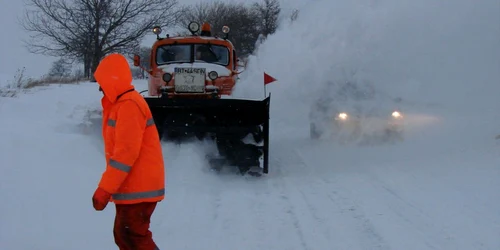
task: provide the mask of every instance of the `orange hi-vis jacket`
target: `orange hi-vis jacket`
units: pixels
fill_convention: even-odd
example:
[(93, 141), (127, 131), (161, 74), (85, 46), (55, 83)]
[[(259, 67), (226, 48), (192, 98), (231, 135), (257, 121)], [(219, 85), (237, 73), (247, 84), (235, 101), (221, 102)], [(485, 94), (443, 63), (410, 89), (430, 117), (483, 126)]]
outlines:
[(119, 54), (111, 54), (101, 61), (94, 75), (104, 94), (101, 101), (103, 109), (103, 126), (102, 130), (105, 147), (106, 169), (103, 174), (98, 186), (111, 194), (111, 201), (117, 204), (131, 204), (143, 202), (155, 202), (163, 200), (165, 195), (165, 169), (159, 136), (150, 110), (143, 97), (133, 87), (130, 67), (125, 57)]

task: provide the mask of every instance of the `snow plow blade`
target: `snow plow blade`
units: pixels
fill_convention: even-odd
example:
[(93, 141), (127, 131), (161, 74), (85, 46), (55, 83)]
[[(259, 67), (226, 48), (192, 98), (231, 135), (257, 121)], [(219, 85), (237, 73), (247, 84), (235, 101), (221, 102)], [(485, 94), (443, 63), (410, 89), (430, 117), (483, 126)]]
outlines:
[[(216, 142), (219, 155), (219, 159), (212, 160), (239, 167), (241, 171), (257, 166), (261, 167), (264, 173), (268, 174), (269, 130), (269, 118), (270, 96), (263, 100), (219, 99), (159, 98), (144, 97), (153, 115), (161, 139), (169, 141), (182, 141), (195, 138), (199, 140), (211, 139)], [(248, 142), (249, 138), (252, 142)]]

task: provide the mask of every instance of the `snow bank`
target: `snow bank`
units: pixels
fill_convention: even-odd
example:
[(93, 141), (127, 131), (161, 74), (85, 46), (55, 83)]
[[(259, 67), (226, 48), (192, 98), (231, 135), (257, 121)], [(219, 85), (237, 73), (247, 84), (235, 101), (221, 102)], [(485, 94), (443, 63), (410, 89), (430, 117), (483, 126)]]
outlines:
[[(92, 143), (93, 139), (79, 130), (89, 109), (98, 108), (100, 95), (95, 85), (91, 83), (84, 83), (77, 85), (36, 87), (32, 93), (25, 93), (15, 98), (0, 98), (0, 137), (2, 141), (0, 146), (0, 198), (4, 201), (0, 209), (0, 249), (57, 249), (70, 248), (75, 249), (79, 243), (73, 240), (79, 236), (88, 233), (88, 226), (92, 223), (97, 231), (107, 232), (101, 229), (106, 223), (106, 219), (98, 215), (88, 220), (89, 225), (75, 225), (75, 216), (80, 217), (93, 213), (89, 196), (93, 191), (88, 182), (99, 178), (99, 171), (102, 167), (102, 160), (97, 157), (88, 157), (102, 153), (102, 147)], [(94, 248), (102, 248), (100, 242), (88, 242)]]
[[(104, 153), (101, 135), (100, 100), (102, 96), (96, 83), (84, 82), (77, 84), (52, 85), (32, 88), (30, 92), (24, 92), (15, 98), (0, 98), (0, 199), (4, 201), (0, 207), (0, 249), (110, 249), (114, 246), (109, 229), (113, 222), (113, 204), (103, 213), (96, 213), (92, 206), (91, 198), (104, 167)], [(89, 241), (89, 232), (105, 236), (101, 238)]]
[[(307, 110), (325, 85), (333, 81), (352, 80), (358, 82), (366, 81), (377, 86), (378, 90), (393, 96), (401, 97), (405, 100), (420, 103), (433, 103), (470, 111), (500, 105), (500, 100), (495, 96), (499, 93), (500, 69), (500, 20), (498, 13), (500, 2), (496, 0), (471, 1), (467, 0), (446, 1), (380, 0), (376, 1), (319, 0), (315, 1), (293, 1), (301, 10), (298, 19), (291, 25), (286, 23), (260, 46), (256, 55), (250, 58), (247, 70), (242, 76), (242, 80), (234, 92), (237, 97), (263, 99), (263, 71), (268, 72), (279, 81), (268, 86), (268, 90), (272, 93), (273, 119), (290, 121), (290, 116), (304, 116)], [(472, 95), (484, 97), (471, 103)]]

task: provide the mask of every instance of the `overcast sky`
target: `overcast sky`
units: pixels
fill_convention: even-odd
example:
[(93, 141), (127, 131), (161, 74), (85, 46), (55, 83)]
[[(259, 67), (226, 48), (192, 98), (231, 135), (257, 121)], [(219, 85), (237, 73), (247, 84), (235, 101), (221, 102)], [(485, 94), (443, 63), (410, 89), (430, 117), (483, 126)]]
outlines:
[[(29, 53), (24, 46), (21, 40), (27, 37), (27, 35), (19, 24), (18, 19), (22, 17), (24, 9), (24, 4), (25, 0), (0, 0), (0, 36), (0, 74), (9, 75), (14, 75), (17, 69), (21, 69), (22, 67), (26, 67), (26, 73), (30, 76), (39, 76), (47, 73), (52, 63), (57, 58), (33, 54)], [(200, 2), (209, 2), (213, 0), (179, 0), (180, 3), (185, 4)], [(221, 0), (228, 2), (241, 2), (245, 0)], [(154, 35), (148, 38), (145, 42), (149, 42), (154, 41)]]

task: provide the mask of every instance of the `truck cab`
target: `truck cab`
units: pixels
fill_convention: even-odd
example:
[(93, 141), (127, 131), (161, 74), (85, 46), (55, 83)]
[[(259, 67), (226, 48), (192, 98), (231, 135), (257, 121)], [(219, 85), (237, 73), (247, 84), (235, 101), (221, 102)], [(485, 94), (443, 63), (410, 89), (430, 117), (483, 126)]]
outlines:
[[(235, 84), (238, 78), (239, 70), (238, 60), (234, 46), (228, 39), (229, 31), (229, 27), (225, 26), (223, 28), (224, 37), (220, 38), (212, 35), (211, 28), (208, 23), (204, 23), (200, 30), (200, 25), (195, 22), (191, 22), (188, 27), (191, 34), (186, 36), (160, 37), (161, 27), (154, 27), (153, 33), (157, 35), (157, 40), (152, 46), (150, 58), (150, 69), (146, 71), (150, 74), (148, 85), (148, 95), (166, 98), (219, 98), (223, 95), (230, 95)], [(137, 55), (134, 56), (134, 66), (140, 66), (140, 57)]]

